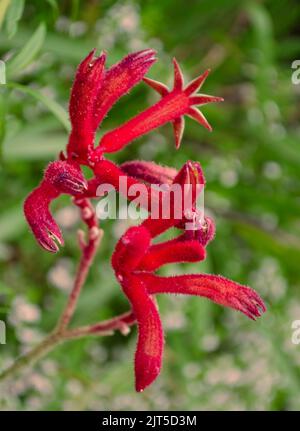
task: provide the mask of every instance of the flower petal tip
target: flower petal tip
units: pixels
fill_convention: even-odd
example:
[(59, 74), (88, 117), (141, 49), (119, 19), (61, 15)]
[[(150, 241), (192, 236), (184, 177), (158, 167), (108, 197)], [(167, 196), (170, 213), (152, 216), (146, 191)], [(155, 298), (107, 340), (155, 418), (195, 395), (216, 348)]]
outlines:
[(173, 89), (181, 91), (183, 89), (184, 81), (183, 73), (182, 72), (178, 62), (177, 61), (175, 57), (173, 58), (174, 74), (174, 85)]
[(161, 363), (159, 362), (160, 363), (155, 366), (154, 366), (150, 369), (145, 370), (145, 366), (141, 366), (140, 372), (135, 366), (135, 388), (136, 392), (142, 392), (154, 382), (159, 375), (161, 370)]
[(38, 238), (38, 241), (41, 246), (46, 250), (50, 252), (55, 253), (59, 251), (60, 247), (64, 245), (64, 242), (62, 236), (58, 236), (52, 232), (46, 229), (43, 236)]
[(85, 192), (88, 188), (88, 184), (84, 178), (79, 165), (65, 161), (56, 161), (49, 164), (45, 172), (45, 180), (52, 184), (59, 192), (66, 193), (73, 195), (79, 195)]
[(175, 142), (175, 147), (177, 151), (180, 148), (183, 135), (185, 126), (185, 121), (183, 116), (181, 116), (174, 120), (173, 125), (173, 130)]
[(39, 245), (46, 250), (54, 253), (59, 250), (59, 246), (65, 244), (60, 230), (49, 210), (49, 207), (53, 199), (55, 199), (59, 194), (51, 184), (44, 179), (37, 188), (32, 191), (25, 200), (24, 205), (24, 215)]

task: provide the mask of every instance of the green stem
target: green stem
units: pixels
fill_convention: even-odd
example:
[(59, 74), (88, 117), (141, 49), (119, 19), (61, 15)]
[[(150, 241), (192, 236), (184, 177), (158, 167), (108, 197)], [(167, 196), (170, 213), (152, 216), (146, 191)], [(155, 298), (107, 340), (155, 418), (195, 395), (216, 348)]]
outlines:
[(60, 330), (56, 330), (50, 334), (36, 346), (31, 350), (19, 358), (9, 367), (0, 374), (0, 382), (14, 376), (25, 369), (35, 364), (40, 359), (60, 344), (60, 343), (88, 336), (104, 336), (113, 335), (115, 331), (120, 331), (123, 335), (127, 335), (129, 332), (129, 327), (135, 324), (135, 318), (132, 312), (129, 311), (125, 313), (108, 320), (96, 324), (70, 329)]
[(0, 382), (1, 382), (12, 376), (16, 375), (21, 370), (32, 365), (40, 358), (44, 356), (64, 339), (58, 334), (53, 333), (50, 334), (41, 342), (34, 348), (32, 350), (18, 358), (14, 363), (0, 374)]

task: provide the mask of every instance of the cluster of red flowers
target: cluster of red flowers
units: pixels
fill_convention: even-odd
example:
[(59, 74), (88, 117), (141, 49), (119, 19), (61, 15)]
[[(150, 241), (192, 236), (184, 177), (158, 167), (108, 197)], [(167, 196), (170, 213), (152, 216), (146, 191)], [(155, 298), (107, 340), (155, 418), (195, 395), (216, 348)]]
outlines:
[[(120, 176), (126, 176), (129, 185), (142, 183), (146, 185), (166, 183), (190, 187), (193, 197), (190, 211), (197, 220), (197, 185), (204, 185), (205, 181), (201, 166), (198, 162), (187, 161), (178, 172), (174, 169), (143, 161), (130, 161), (119, 166), (106, 159), (104, 154), (118, 151), (139, 137), (168, 122), (173, 124), (176, 148), (180, 147), (184, 126), (184, 114), (189, 116), (211, 131), (210, 126), (204, 116), (195, 106), (223, 100), (220, 98), (197, 93), (209, 74), (209, 70), (185, 86), (179, 65), (174, 58), (174, 87), (170, 91), (165, 85), (144, 77), (155, 60), (155, 52), (149, 49), (131, 54), (109, 69), (105, 68), (105, 52), (96, 59), (94, 50), (79, 65), (71, 93), (69, 109), (72, 127), (66, 153), (60, 153), (60, 159), (48, 165), (41, 183), (27, 198), (24, 205), (25, 216), (39, 244), (48, 251), (56, 252), (63, 240), (60, 230), (50, 212), (49, 207), (52, 201), (63, 193), (73, 196), (79, 203), (96, 196), (97, 187), (106, 182), (118, 189)], [(176, 262), (197, 262), (205, 259), (207, 245), (214, 237), (215, 229), (213, 220), (206, 216), (195, 230), (185, 230), (185, 214), (179, 219), (174, 217), (154, 219), (148, 218), (138, 226), (129, 228), (118, 242), (112, 257), (112, 265), (118, 280), (131, 305), (138, 327), (138, 339), (135, 360), (136, 390), (141, 391), (153, 382), (160, 372), (164, 341), (163, 331), (154, 294), (164, 293), (185, 294), (206, 297), (219, 304), (241, 311), (254, 321), (265, 309), (264, 303), (255, 291), (220, 276), (203, 274), (160, 277), (154, 272), (163, 265)], [(102, 137), (98, 146), (94, 146), (95, 134), (98, 127), (115, 102), (141, 80), (160, 93), (161, 99), (152, 106)], [(153, 244), (153, 239), (171, 227), (181, 229), (182, 233), (172, 240)], [(86, 180), (81, 169), (82, 164), (88, 166), (94, 174), (91, 180)]]

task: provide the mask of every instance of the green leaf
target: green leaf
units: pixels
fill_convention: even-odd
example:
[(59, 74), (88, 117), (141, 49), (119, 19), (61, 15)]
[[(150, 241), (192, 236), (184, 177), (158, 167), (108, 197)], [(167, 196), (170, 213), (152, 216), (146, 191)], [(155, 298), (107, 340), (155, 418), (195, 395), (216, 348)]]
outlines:
[(270, 15), (267, 10), (263, 5), (253, 2), (247, 4), (246, 9), (250, 20), (252, 24), (255, 36), (255, 40), (257, 48), (261, 50), (264, 54), (264, 58), (257, 58), (257, 61), (264, 62), (270, 62), (272, 58), (274, 49), (273, 42), (273, 34), (272, 21)]
[(23, 133), (18, 133), (18, 134), (5, 139), (3, 147), (3, 157), (5, 161), (31, 160), (43, 160), (47, 161), (50, 159), (56, 158), (58, 153), (64, 148), (66, 142), (66, 138), (65, 134), (50, 130), (45, 130), (44, 132), (36, 133), (29, 130), (27, 129), (22, 129)]
[(11, 0), (1, 0), (0, 3), (0, 29), (1, 27), (3, 22), (8, 8), (10, 4)]
[(18, 21), (20, 20), (22, 16), (25, 3), (25, 1), (23, 0), (12, 0), (6, 15), (6, 29), (8, 37), (11, 38), (13, 37), (17, 30)]
[(68, 133), (70, 130), (70, 126), (69, 117), (67, 111), (59, 104), (54, 100), (45, 95), (38, 90), (30, 88), (20, 84), (14, 83), (7, 83), (6, 86), (20, 91), (25, 94), (27, 94), (33, 97), (47, 107), (52, 114), (59, 120)]
[(80, 0), (72, 0), (71, 13), (71, 18), (74, 22), (75, 21), (79, 18), (78, 17), (80, 9)]
[(5, 134), (5, 128), (6, 124), (5, 121), (6, 111), (5, 107), (6, 105), (4, 100), (4, 96), (3, 92), (0, 92), (0, 160), (2, 160), (2, 145), (4, 140)]
[(58, 6), (56, 0), (47, 0), (47, 1), (53, 9), (56, 13), (58, 10)]
[(50, 115), (46, 117), (45, 116), (32, 123), (25, 124), (10, 118), (6, 128), (6, 134), (3, 146), (3, 159), (6, 161), (27, 161), (40, 160), (49, 161), (49, 159), (55, 159), (60, 151), (65, 148), (66, 140), (66, 135), (64, 131), (57, 131), (57, 121), (54, 116)]
[(258, 251), (276, 257), (282, 263), (284, 262), (290, 271), (298, 271), (299, 267), (300, 253), (300, 246), (288, 242), (288, 240), (284, 238), (280, 238), (280, 234), (274, 235), (274, 234), (263, 230), (253, 225), (248, 224), (244, 222), (234, 222), (235, 228), (239, 235)]
[(36, 30), (32, 36), (24, 46), (19, 53), (16, 54), (7, 64), (7, 74), (10, 78), (14, 77), (22, 72), (33, 60), (42, 48), (45, 39), (46, 31), (45, 23), (41, 23)]

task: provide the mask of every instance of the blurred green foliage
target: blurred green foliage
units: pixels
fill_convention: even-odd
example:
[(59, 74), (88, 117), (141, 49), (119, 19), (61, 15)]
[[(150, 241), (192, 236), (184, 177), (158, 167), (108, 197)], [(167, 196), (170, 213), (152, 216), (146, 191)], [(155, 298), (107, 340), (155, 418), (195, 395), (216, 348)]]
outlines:
[[(135, 394), (133, 387), (133, 359), (135, 334), (77, 341), (61, 346), (33, 370), (1, 392), (1, 409), (59, 409), (211, 409), (300, 409), (300, 347), (291, 343), (291, 323), (300, 318), (300, 221), (299, 85), (293, 85), (291, 63), (300, 56), (300, 6), (298, 1), (184, 0), (67, 1), (1, 0), (0, 5), (0, 54), (6, 65), (6, 85), (0, 87), (1, 198), (0, 205), (0, 316), (7, 324), (7, 345), (0, 345), (0, 366), (4, 367), (11, 359), (52, 329), (63, 306), (79, 254), (75, 237), (78, 222), (67, 198), (57, 200), (54, 209), (63, 226), (66, 245), (57, 256), (39, 250), (23, 218), (22, 203), (25, 197), (39, 181), (45, 164), (56, 157), (66, 144), (68, 127), (67, 102), (76, 64), (94, 47), (108, 50), (110, 65), (130, 51), (148, 47), (157, 48), (159, 60), (148, 75), (164, 82), (170, 82), (172, 73), (171, 58), (176, 55), (188, 80), (209, 67), (214, 70), (204, 86), (204, 92), (225, 97), (223, 105), (206, 106), (203, 110), (215, 130), (211, 134), (188, 119), (181, 149), (175, 152), (170, 125), (166, 126), (133, 144), (114, 157), (117, 162), (142, 157), (179, 168), (188, 159), (201, 161), (207, 175), (206, 206), (217, 222), (217, 237), (208, 250), (208, 259), (201, 264), (169, 266), (163, 273), (206, 272), (220, 274), (255, 288), (267, 302), (268, 312), (256, 324), (241, 315), (198, 298), (161, 297), (159, 302), (166, 333), (166, 348), (163, 372), (157, 382), (143, 394)], [(126, 226), (120, 222), (103, 222), (105, 236), (83, 294), (74, 324), (93, 322), (126, 310), (127, 304), (112, 274), (109, 261), (113, 245)], [(100, 134), (117, 125), (157, 100), (157, 96), (141, 84), (115, 106), (101, 128)]]

